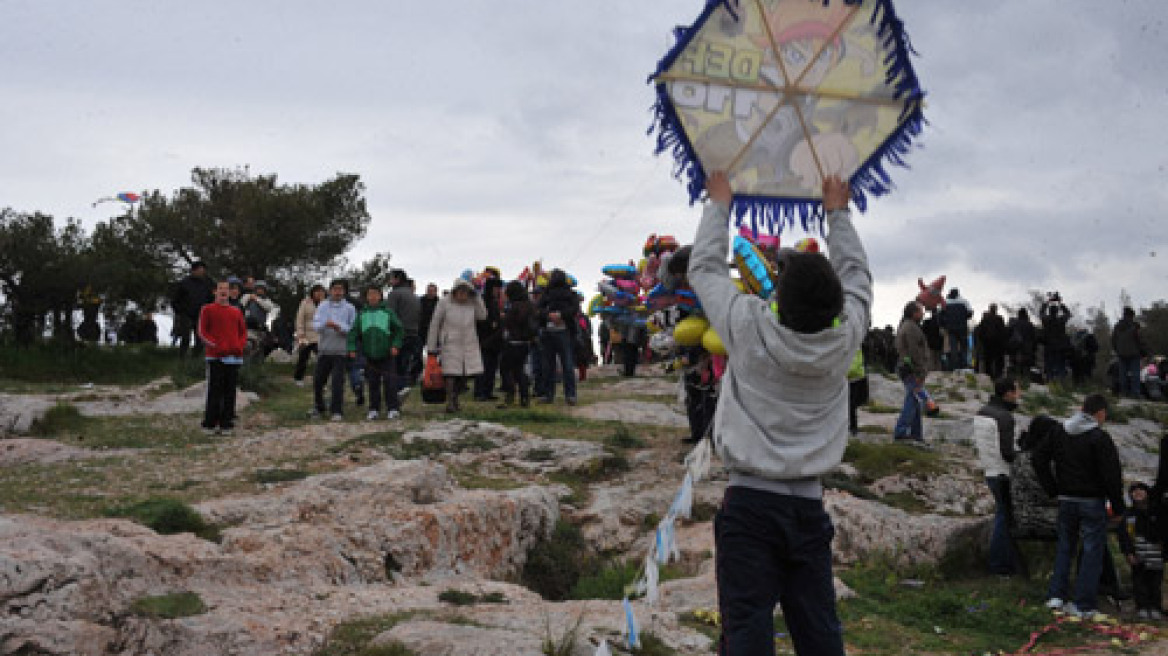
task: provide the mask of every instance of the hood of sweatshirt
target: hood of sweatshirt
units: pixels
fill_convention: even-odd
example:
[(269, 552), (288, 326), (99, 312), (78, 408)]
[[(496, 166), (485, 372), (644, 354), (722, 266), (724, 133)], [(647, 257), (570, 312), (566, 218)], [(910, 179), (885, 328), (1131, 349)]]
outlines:
[(1092, 416), (1088, 415), (1081, 411), (1078, 411), (1071, 417), (1064, 422), (1064, 428), (1069, 435), (1078, 435), (1086, 433), (1098, 427), (1098, 423)]

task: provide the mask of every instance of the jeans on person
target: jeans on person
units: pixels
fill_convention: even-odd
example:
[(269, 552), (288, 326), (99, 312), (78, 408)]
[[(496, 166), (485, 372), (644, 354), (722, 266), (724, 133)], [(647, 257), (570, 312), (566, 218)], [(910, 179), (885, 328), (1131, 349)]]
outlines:
[(1063, 348), (1057, 347), (1049, 347), (1044, 349), (1045, 370), (1046, 382), (1060, 381), (1066, 378), (1067, 372), (1067, 367), (1066, 354)]
[(489, 400), (494, 395), (496, 379), (498, 372), (500, 357), (500, 351), (496, 349), (481, 349), (481, 355), (483, 366), (483, 372), (474, 378), (474, 399), (481, 401)]
[(301, 381), (304, 379), (307, 369), (307, 365), (311, 355), (318, 352), (318, 344), (314, 343), (302, 345), (299, 349), (297, 363), (294, 372), (294, 380)]
[(912, 439), (923, 440), (923, 425), (922, 420), (923, 402), (919, 393), (920, 388), (915, 377), (910, 375), (901, 378), (905, 389), (905, 396), (901, 412), (897, 420), (893, 436), (898, 439)]
[(395, 359), (392, 355), (382, 359), (375, 359), (367, 358), (364, 369), (364, 373), (369, 390), (368, 410), (373, 411), (380, 411), (382, 394), (384, 394), (387, 411), (395, 411), (401, 409), (397, 393), (397, 369)]
[(541, 337), (541, 347), (544, 357), (544, 369), (545, 381), (544, 398), (549, 401), (555, 400), (556, 380), (555, 376), (557, 359), (559, 363), (559, 370), (563, 373), (564, 397), (570, 401), (576, 401), (576, 386), (575, 365), (572, 347), (572, 340), (568, 330), (545, 330)]
[(1020, 559), (1010, 529), (1012, 521), (1012, 504), (1010, 478), (1004, 474), (985, 478), (995, 502), (995, 514), (989, 552), (989, 564), (991, 572), (998, 575), (1011, 575), (1016, 573)]
[(364, 376), (363, 372), (365, 363), (365, 359), (364, 355), (358, 352), (355, 358), (347, 358), (346, 363), (346, 369), (351, 389), (358, 398), (358, 404), (360, 404), (364, 393)]
[(1134, 398), (1141, 398), (1141, 358), (1137, 356), (1135, 357), (1119, 357), (1121, 382), (1120, 389), (1120, 393)]
[(1132, 567), (1133, 594), (1137, 609), (1162, 611), (1162, 583), (1164, 576), (1163, 569), (1152, 569), (1140, 563)]
[(327, 354), (318, 356), (314, 374), (313, 385), (315, 409), (321, 413), (325, 413), (325, 406), (323, 398), (323, 392), (326, 382), (331, 382), (331, 395), (328, 411), (334, 415), (341, 415), (343, 410), (343, 400), (346, 368), (349, 359), (344, 355)]
[(530, 397), (530, 382), (525, 370), (526, 363), (530, 352), (530, 345), (526, 342), (508, 342), (502, 353), (500, 368), (502, 379), (502, 389), (509, 401), (513, 400), (517, 391), (522, 402), (526, 403)]
[(720, 656), (759, 656), (775, 654), (774, 606), (780, 605), (797, 654), (832, 656), (844, 654), (841, 623), (837, 615), (833, 582), (831, 544), (835, 530), (821, 500), (777, 494), (743, 487), (728, 487), (714, 521), (717, 588), (722, 626), (719, 648)]
[(176, 314), (174, 319), (175, 323), (172, 333), (177, 333), (179, 341), (179, 349), (180, 357), (186, 357), (191, 348), (193, 339), (194, 352), (195, 356), (199, 353), (202, 343), (198, 336), (197, 328), (198, 324), (198, 316), (192, 317), (180, 314)]
[(530, 358), (532, 374), (533, 395), (541, 398), (546, 397), (547, 381), (543, 352), (539, 342), (543, 339), (541, 332), (540, 339), (530, 345)]
[(968, 351), (968, 333), (957, 333), (956, 332), (948, 334), (948, 350), (946, 358), (947, 369), (951, 371), (968, 368), (969, 364)]
[(1082, 540), (1082, 554), (1076, 579), (1074, 602), (1080, 611), (1092, 611), (1097, 609), (1097, 593), (1100, 579), (1106, 536), (1107, 517), (1104, 499), (1060, 499), (1058, 507), (1057, 532), (1058, 538), (1054, 568), (1048, 587), (1048, 598), (1068, 599), (1069, 593), (1069, 582), (1071, 566), (1080, 540)]
[(236, 396), (240, 364), (228, 364), (216, 359), (206, 360), (206, 376), (207, 380), (204, 419), (201, 427), (208, 429), (220, 428), (225, 429), (232, 429), (234, 420)]
[(412, 385), (415, 379), (413, 373), (416, 367), (416, 361), (421, 357), (421, 342), (418, 334), (405, 334), (398, 355), (394, 358), (395, 362), (396, 385), (400, 389)]

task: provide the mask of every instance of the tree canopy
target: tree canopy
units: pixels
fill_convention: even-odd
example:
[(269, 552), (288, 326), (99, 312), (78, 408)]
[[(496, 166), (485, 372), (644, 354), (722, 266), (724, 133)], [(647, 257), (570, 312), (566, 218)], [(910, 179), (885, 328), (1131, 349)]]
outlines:
[(167, 257), (176, 271), (186, 270), (196, 259), (206, 261), (210, 270), (291, 282), (293, 271), (329, 266), (364, 235), (370, 219), (364, 197), (364, 186), (357, 175), (342, 174), (317, 185), (280, 185), (276, 175), (252, 175), (248, 169), (195, 169), (192, 173), (192, 186), (181, 188), (168, 197), (157, 191), (144, 195), (137, 209), (129, 215), (127, 229), (138, 233)]

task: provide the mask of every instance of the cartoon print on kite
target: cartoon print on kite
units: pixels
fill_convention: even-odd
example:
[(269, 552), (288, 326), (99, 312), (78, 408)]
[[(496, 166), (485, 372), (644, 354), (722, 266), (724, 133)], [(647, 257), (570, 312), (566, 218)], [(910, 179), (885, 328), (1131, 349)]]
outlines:
[(658, 152), (671, 151), (677, 161), (676, 175), (687, 175), (691, 202), (701, 197), (707, 171), (726, 170), (735, 191), (734, 208), (739, 221), (749, 212), (755, 232), (761, 220), (773, 233), (798, 216), (805, 222), (821, 208), (821, 179), (834, 174), (850, 180), (857, 207), (866, 208), (866, 194), (886, 194), (892, 183), (883, 168), (886, 160), (900, 165), (923, 124), (923, 95), (908, 59), (909, 45), (889, 0), (710, 0), (695, 25), (679, 32), (679, 41), (650, 79), (657, 87), (656, 124)]

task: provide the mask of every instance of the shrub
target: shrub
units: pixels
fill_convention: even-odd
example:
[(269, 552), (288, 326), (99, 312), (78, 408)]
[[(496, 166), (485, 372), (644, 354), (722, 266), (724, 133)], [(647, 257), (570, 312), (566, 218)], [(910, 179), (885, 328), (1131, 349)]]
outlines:
[(256, 483), (263, 484), (271, 484), (296, 481), (305, 479), (309, 476), (308, 472), (296, 469), (257, 469), (253, 475), (253, 479)]
[(207, 609), (201, 598), (193, 592), (181, 592), (163, 595), (143, 597), (136, 600), (131, 604), (130, 612), (137, 616), (160, 619), (175, 619), (197, 615), (204, 613)]
[(637, 449), (646, 447), (646, 442), (641, 438), (633, 434), (625, 424), (619, 422), (613, 432), (604, 438), (604, 444), (615, 449)]
[(521, 575), (521, 580), (524, 585), (549, 600), (560, 601), (567, 599), (591, 558), (588, 547), (578, 527), (562, 520), (557, 523), (551, 536), (539, 543), (531, 549)]
[(105, 515), (113, 517), (125, 517), (144, 525), (163, 535), (169, 535), (190, 532), (201, 538), (217, 542), (220, 536), (218, 527), (208, 524), (202, 516), (193, 508), (181, 501), (167, 498), (152, 498), (135, 504), (107, 509)]
[(30, 433), (35, 436), (46, 437), (59, 435), (80, 430), (85, 421), (79, 410), (70, 403), (60, 402), (47, 410), (43, 417), (34, 421), (30, 428)]

